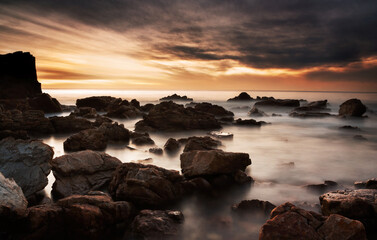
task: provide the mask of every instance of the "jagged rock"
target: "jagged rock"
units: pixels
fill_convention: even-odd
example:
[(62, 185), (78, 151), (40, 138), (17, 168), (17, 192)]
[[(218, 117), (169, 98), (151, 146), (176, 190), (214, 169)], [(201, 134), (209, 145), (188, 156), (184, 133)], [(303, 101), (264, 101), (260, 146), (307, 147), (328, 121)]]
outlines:
[(165, 97), (161, 98), (160, 101), (193, 101), (193, 99), (191, 98), (186, 97), (188, 96), (182, 96), (175, 94)]
[(163, 149), (161, 148), (151, 148), (150, 147), (149, 152), (157, 155), (162, 155), (163, 153)]
[(249, 116), (253, 116), (258, 117), (268, 116), (267, 114), (256, 107), (254, 106), (248, 113)]
[(206, 130), (207, 129), (214, 129), (221, 128), (220, 124), (215, 118), (212, 114), (207, 113), (196, 110), (192, 108), (184, 108), (184, 106), (176, 104), (170, 101), (171, 102), (162, 102), (156, 105), (150, 110), (148, 115), (144, 116), (143, 120), (138, 122), (135, 126), (135, 130), (140, 132), (157, 131), (178, 131), (200, 129)]
[(57, 133), (72, 133), (77, 132), (88, 129), (93, 128), (92, 123), (86, 119), (72, 116), (68, 116), (64, 117), (51, 117), (50, 120), (53, 126)]
[(213, 150), (217, 148), (217, 147), (221, 145), (221, 142), (210, 137), (197, 137), (193, 136), (195, 137), (189, 137), (187, 140), (187, 142), (183, 151), (183, 152), (187, 152), (195, 150)]
[(332, 215), (327, 218), (316, 213), (307, 211), (297, 207), (290, 203), (286, 203), (274, 209), (271, 213), (271, 218), (261, 227), (259, 238), (260, 240), (279, 239), (297, 239), (320, 240), (326, 239), (330, 240), (345, 239), (357, 239), (366, 240), (366, 235), (364, 227), (361, 222), (343, 217), (339, 215)]
[(97, 112), (95, 108), (89, 107), (79, 107), (81, 108), (77, 108), (69, 115), (71, 116), (87, 118), (96, 118), (97, 116)]
[(261, 213), (265, 215), (269, 215), (271, 212), (276, 206), (268, 201), (263, 201), (256, 199), (252, 199), (254, 200), (244, 200), (239, 203), (232, 206), (232, 210), (238, 213), (243, 215), (246, 214), (250, 214)]
[(104, 123), (111, 123), (114, 121), (109, 118), (101, 115), (97, 115), (95, 122), (94, 122), (91, 124), (95, 127), (99, 127)]
[(227, 110), (220, 106), (205, 102), (201, 103), (197, 103), (194, 108), (195, 110), (206, 113), (212, 114), (217, 117), (230, 116), (234, 116), (234, 114), (230, 111)]
[(120, 106), (114, 109), (109, 110), (107, 114), (105, 116), (114, 118), (127, 119), (132, 118), (136, 118), (142, 116), (142, 114), (140, 110), (134, 106), (130, 105), (120, 105)]
[(252, 101), (253, 99), (249, 94), (245, 92), (241, 92), (239, 95), (233, 98), (231, 98), (227, 100), (228, 102), (233, 101)]
[(47, 176), (49, 175), (51, 168), (49, 163), (53, 157), (54, 153), (51, 147), (39, 141), (25, 140), (16, 140), (12, 138), (7, 138), (0, 141), (0, 171), (8, 178), (13, 178), (17, 184), (21, 187), (25, 196), (28, 197), (41, 190), (44, 189), (48, 182)]
[(114, 106), (115, 104), (115, 106), (119, 105), (122, 101), (122, 99), (109, 96), (91, 96), (93, 97), (89, 97), (81, 99), (77, 99), (76, 102), (77, 107), (90, 107), (94, 108), (98, 111), (108, 111), (108, 109)]
[(92, 150), (86, 150), (61, 156), (56, 158), (51, 161), (52, 169), (55, 179), (52, 190), (54, 197), (62, 198), (77, 194), (87, 194), (89, 191), (101, 189), (106, 189), (117, 166), (121, 164), (120, 160), (105, 153), (90, 151)]
[(255, 103), (254, 106), (258, 106), (273, 107), (299, 107), (300, 105), (300, 104), (299, 100), (287, 99), (270, 99), (266, 100), (262, 100), (258, 102)]
[(266, 122), (263, 121), (257, 121), (253, 119), (246, 119), (244, 120), (239, 118), (235, 121), (235, 125), (244, 126), (260, 127), (260, 126)]
[(40, 110), (44, 112), (45, 113), (51, 113), (62, 112), (62, 107), (61, 105), (56, 98), (52, 98), (49, 94), (45, 93), (43, 93), (41, 94), (29, 99), (29, 104), (32, 110)]
[(144, 112), (148, 112), (156, 105), (152, 104), (148, 103), (150, 104), (146, 104), (140, 107), (140, 110)]
[(180, 143), (175, 139), (173, 138), (169, 138), (165, 144), (164, 146), (164, 150), (169, 153), (174, 153), (178, 151), (180, 147)]
[[(16, 183), (13, 179), (7, 179), (0, 171), (0, 224), (5, 220), (6, 221), (13, 217), (12, 215), (19, 216), (23, 216), (26, 212), (27, 207), (28, 203), (21, 189)], [(0, 230), (1, 228), (4, 226), (0, 226)]]
[(134, 236), (138, 239), (142, 239), (146, 240), (151, 239), (178, 239), (180, 232), (181, 225), (184, 220), (184, 216), (180, 211), (162, 210), (142, 210), (135, 218), (132, 224), (131, 230)]
[(366, 107), (359, 99), (349, 99), (340, 105), (339, 111), (339, 115), (341, 116), (350, 117), (360, 117), (365, 113), (367, 108)]
[(109, 191), (114, 200), (123, 200), (131, 202), (138, 206), (146, 207), (155, 206), (153, 207), (160, 206), (167, 204), (180, 198), (180, 189), (177, 188), (177, 184), (183, 180), (182, 176), (180, 175), (178, 171), (168, 170), (152, 165), (146, 165), (134, 163), (122, 163), (115, 171), (109, 186)]
[(64, 150), (69, 151), (73, 151), (88, 150), (86, 149), (93, 150), (102, 150), (106, 148), (107, 147), (108, 139), (106, 136), (104, 131), (97, 129), (87, 129), (73, 135), (66, 139), (64, 143)]
[(321, 101), (317, 101), (311, 102), (303, 106), (298, 107), (293, 110), (293, 111), (297, 112), (301, 112), (316, 111), (328, 110), (330, 109), (326, 109), (327, 105), (327, 100), (319, 100)]
[(35, 58), (28, 52), (16, 52), (3, 55), (0, 55), (0, 98), (21, 98), (32, 97), (42, 93), (41, 88), (41, 84), (38, 82), (37, 77), (35, 63)]
[(239, 170), (244, 171), (247, 166), (251, 164), (251, 161), (248, 153), (239, 153), (225, 152), (221, 150), (210, 150), (208, 151), (193, 151), (182, 153), (180, 157), (181, 163), (182, 172), (184, 176), (189, 178), (196, 177), (212, 175), (227, 174), (233, 174)]
[(117, 122), (113, 123), (104, 123), (97, 129), (102, 132), (109, 141), (119, 141), (128, 142), (130, 138), (130, 133), (128, 129), (124, 128), (124, 126), (123, 124), (119, 124)]
[(354, 183), (355, 187), (361, 189), (359, 188), (370, 189), (377, 189), (377, 178), (373, 178), (366, 181), (358, 182), (356, 182)]
[(342, 190), (331, 192), (325, 194), (320, 196), (321, 210), (324, 215), (337, 214), (344, 216), (349, 218), (358, 220), (362, 222), (368, 231), (376, 231), (377, 221), (377, 189), (359, 189), (357, 190)]

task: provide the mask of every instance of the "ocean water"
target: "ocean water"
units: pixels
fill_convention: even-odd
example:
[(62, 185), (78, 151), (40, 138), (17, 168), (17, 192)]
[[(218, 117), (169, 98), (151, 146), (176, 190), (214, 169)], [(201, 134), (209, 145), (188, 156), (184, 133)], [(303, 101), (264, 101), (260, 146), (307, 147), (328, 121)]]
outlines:
[[(256, 199), (269, 201), (276, 205), (289, 201), (311, 210), (318, 210), (319, 194), (307, 191), (303, 186), (307, 184), (318, 184), (328, 180), (336, 181), (339, 185), (339, 189), (353, 188), (353, 182), (363, 180), (377, 176), (377, 93), (301, 92), (248, 91), (251, 96), (270, 96), (287, 99), (304, 99), (311, 101), (328, 99), (330, 112), (336, 114), (341, 103), (350, 98), (359, 98), (368, 108), (367, 117), (358, 119), (343, 119), (335, 117), (306, 119), (288, 117), (291, 108), (275, 108), (263, 109), (270, 117), (252, 117), (257, 120), (271, 123), (258, 128), (231, 126), (224, 126), (222, 131), (234, 133), (232, 140), (223, 140), (220, 148), (225, 151), (249, 153), (252, 164), (246, 171), (256, 180), (254, 185), (238, 189), (232, 189), (213, 200), (200, 197), (192, 197), (176, 207), (184, 212), (185, 218), (183, 239), (252, 239), (257, 238), (260, 227), (266, 219), (239, 219), (232, 214), (231, 205), (245, 199)], [(142, 103), (158, 103), (159, 98), (175, 93), (193, 98), (195, 102), (209, 102), (219, 105), (235, 113), (235, 118), (248, 119), (247, 113), (254, 103), (236, 102), (225, 102), (240, 93), (233, 91), (153, 91), (89, 90), (52, 90), (43, 90), (56, 98), (63, 104), (74, 106), (76, 99), (91, 96), (112, 96), (130, 100), (135, 98)], [(165, 155), (159, 156), (148, 153), (150, 146), (142, 147), (133, 146), (138, 150), (131, 150), (122, 145), (108, 145), (106, 152), (124, 162), (137, 161), (152, 158), (149, 163), (169, 169), (180, 170), (179, 154), (172, 156)], [(206, 131), (193, 131), (191, 132), (165, 133), (150, 133), (151, 137), (155, 142), (157, 147), (163, 147), (169, 137), (177, 138), (208, 135)], [(69, 135), (55, 135), (43, 138), (44, 142), (54, 148), (55, 157), (64, 154), (63, 143)], [(125, 120), (116, 119), (123, 124), (132, 131), (136, 122), (141, 119)], [(350, 125), (359, 127), (360, 131), (339, 130), (339, 126)], [(50, 191), (54, 180), (51, 173), (46, 191)], [(354, 135), (362, 135), (366, 140), (355, 139)], [(280, 117), (271, 117), (272, 113), (282, 114)]]

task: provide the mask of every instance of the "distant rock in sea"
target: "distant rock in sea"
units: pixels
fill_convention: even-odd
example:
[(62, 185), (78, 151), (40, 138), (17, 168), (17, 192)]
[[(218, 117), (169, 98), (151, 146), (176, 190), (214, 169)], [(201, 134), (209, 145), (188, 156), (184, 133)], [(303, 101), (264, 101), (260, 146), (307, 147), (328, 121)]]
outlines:
[(0, 55), (0, 98), (4, 99), (20, 98), (33, 97), (42, 93), (41, 86), (37, 79), (35, 60), (35, 57), (28, 52), (20, 52), (16, 52), (3, 55)]
[(175, 94), (165, 97), (162, 98), (158, 100), (162, 101), (193, 101), (193, 99), (191, 98), (186, 97), (188, 96), (182, 96)]
[(228, 102), (231, 101), (252, 101), (253, 99), (249, 94), (245, 92), (241, 92), (239, 95), (233, 98), (231, 98), (227, 100)]
[(360, 117), (365, 113), (367, 109), (365, 105), (358, 99), (349, 99), (340, 105), (339, 114), (340, 116), (349, 117)]

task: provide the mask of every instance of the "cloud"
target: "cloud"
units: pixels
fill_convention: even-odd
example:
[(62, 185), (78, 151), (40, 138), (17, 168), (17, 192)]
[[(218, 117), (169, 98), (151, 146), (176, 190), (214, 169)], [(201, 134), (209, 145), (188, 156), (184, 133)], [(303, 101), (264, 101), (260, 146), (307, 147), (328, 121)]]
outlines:
[(368, 68), (352, 69), (351, 69), (341, 72), (325, 70), (323, 71), (314, 71), (307, 74), (306, 75), (307, 79), (313, 80), (328, 81), (338, 81), (342, 82), (346, 81), (363, 82), (368, 82), (372, 83), (377, 84), (377, 66), (376, 66)]

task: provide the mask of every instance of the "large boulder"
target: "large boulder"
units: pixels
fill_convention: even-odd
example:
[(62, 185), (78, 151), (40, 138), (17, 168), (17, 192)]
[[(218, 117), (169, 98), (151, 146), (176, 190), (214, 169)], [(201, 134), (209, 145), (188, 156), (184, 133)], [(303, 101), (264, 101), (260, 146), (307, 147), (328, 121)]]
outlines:
[(182, 153), (180, 157), (181, 163), (182, 172), (184, 176), (190, 178), (194, 177), (203, 176), (223, 174), (234, 174), (239, 170), (244, 171), (247, 166), (251, 164), (251, 161), (248, 153), (239, 153), (225, 152), (221, 150), (211, 150), (207, 151), (194, 151), (186, 152)]
[(245, 92), (241, 92), (239, 95), (233, 98), (231, 98), (227, 100), (228, 102), (233, 101), (252, 101), (253, 99), (249, 94)]
[(1, 195), (0, 202), (0, 222), (6, 221), (8, 217), (11, 218), (13, 214), (17, 216), (21, 216), (25, 214), (28, 203), (21, 189), (13, 179), (7, 179), (0, 171), (0, 197)]
[(255, 103), (254, 106), (275, 107), (299, 107), (300, 105), (300, 104), (299, 100), (289, 99), (268, 99), (266, 100), (262, 100)]
[(73, 116), (67, 116), (65, 117), (51, 117), (50, 120), (54, 128), (57, 133), (72, 133), (77, 132), (88, 129), (93, 128), (92, 123), (88, 120), (86, 119)]
[(368, 231), (376, 231), (377, 227), (377, 189), (360, 189), (356, 190), (341, 190), (327, 193), (320, 196), (321, 210), (324, 215), (337, 214), (353, 219), (361, 220), (365, 226)]
[(187, 152), (197, 150), (213, 150), (217, 148), (217, 147), (221, 145), (221, 141), (213, 139), (213, 138), (207, 136), (205, 137), (199, 137), (193, 136), (195, 137), (189, 137), (187, 140), (187, 142), (183, 151), (183, 152)]
[(115, 105), (119, 105), (122, 101), (122, 99), (109, 96), (92, 96), (94, 97), (89, 97), (81, 99), (77, 99), (76, 102), (77, 107), (89, 107), (94, 108), (98, 111), (106, 111), (110, 108)]
[(96, 118), (97, 116), (97, 112), (95, 108), (89, 107), (79, 107), (81, 108), (77, 108), (69, 115), (71, 116), (87, 118)]
[(51, 161), (52, 169), (55, 179), (52, 190), (54, 197), (61, 198), (70, 196), (76, 194), (86, 194), (90, 191), (101, 189), (106, 189), (112, 177), (112, 175), (117, 166), (121, 164), (120, 160), (105, 153), (91, 151), (90, 149), (85, 151), (82, 151), (65, 155), (55, 158)]
[(49, 94), (45, 93), (43, 93), (39, 95), (29, 99), (29, 103), (31, 108), (35, 110), (40, 110), (44, 112), (45, 113), (49, 113), (62, 112), (62, 107), (61, 105), (56, 98), (52, 98)]
[(357, 240), (355, 239), (366, 240), (365, 228), (361, 222), (343, 217), (339, 215), (332, 215), (327, 218), (316, 213), (307, 211), (297, 207), (290, 203), (286, 203), (274, 209), (271, 213), (271, 218), (261, 227), (259, 238), (260, 240), (281, 239), (294, 239), (317, 240), (325, 240), (350, 239)]
[(103, 150), (107, 147), (108, 139), (104, 133), (104, 132), (98, 129), (87, 129), (73, 135), (66, 139), (64, 143), (64, 150), (69, 151), (73, 151), (88, 150), (86, 149), (93, 150)]
[(162, 210), (142, 210), (135, 218), (132, 224), (131, 229), (133, 236), (137, 239), (151, 240), (160, 239), (178, 239), (181, 232), (181, 226), (184, 220), (184, 216), (180, 211)]
[(178, 151), (180, 147), (180, 143), (175, 139), (173, 138), (169, 138), (165, 144), (164, 146), (164, 150), (169, 153), (174, 153)]
[(268, 116), (266, 113), (254, 106), (248, 113), (249, 116), (259, 117)]
[(32, 97), (42, 93), (41, 89), (41, 85), (38, 81), (37, 78), (35, 62), (35, 57), (28, 52), (16, 52), (3, 55), (0, 55), (0, 98), (21, 98)]
[(120, 105), (119, 107), (109, 110), (107, 114), (105, 116), (113, 118), (128, 119), (132, 118), (136, 118), (142, 116), (142, 112), (137, 108), (136, 107), (129, 104), (127, 105)]
[(154, 106), (150, 111), (148, 115), (144, 116), (143, 120), (137, 122), (135, 126), (135, 130), (140, 132), (159, 131), (172, 131), (197, 130), (206, 130), (222, 128), (221, 127), (220, 123), (215, 119), (214, 115), (196, 110), (190, 107), (186, 108), (182, 105), (176, 104), (170, 101), (171, 102), (163, 102)]
[(13, 178), (22, 189), (25, 196), (28, 197), (44, 189), (48, 182), (47, 176), (49, 175), (51, 168), (49, 163), (52, 159), (54, 154), (53, 149), (40, 141), (24, 140), (16, 140), (12, 138), (7, 138), (0, 141), (0, 171), (8, 178)]
[(116, 142), (120, 141), (124, 142), (128, 142), (130, 138), (130, 132), (129, 130), (125, 128), (123, 124), (119, 124), (116, 122), (114, 123), (104, 123), (97, 129), (102, 132), (103, 132), (106, 137), (109, 141), (116, 141)]
[(339, 111), (339, 115), (341, 116), (352, 117), (361, 117), (366, 111), (366, 106), (358, 99), (349, 99), (340, 105)]
[(161, 206), (172, 202), (180, 198), (180, 193), (177, 187), (178, 183), (182, 182), (183, 178), (178, 171), (169, 170), (152, 165), (146, 165), (134, 163), (122, 163), (115, 171), (109, 186), (109, 191), (114, 200), (123, 200), (131, 202), (138, 206), (146, 207), (152, 207)]
[(220, 106), (212, 104), (207, 102), (202, 102), (204, 103), (197, 103), (194, 108), (195, 110), (203, 112), (212, 114), (217, 117), (234, 116), (233, 112), (227, 110)]

